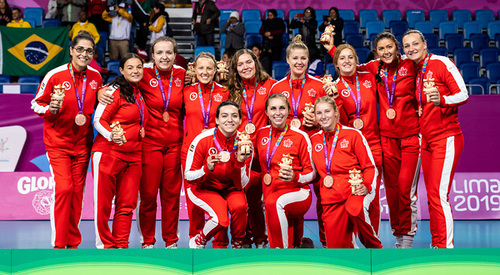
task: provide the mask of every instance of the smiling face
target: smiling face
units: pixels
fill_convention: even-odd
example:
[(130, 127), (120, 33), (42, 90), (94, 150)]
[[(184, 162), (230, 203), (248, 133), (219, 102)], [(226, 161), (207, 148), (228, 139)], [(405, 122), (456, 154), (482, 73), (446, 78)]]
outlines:
[(143, 65), (141, 60), (137, 58), (129, 58), (125, 63), (123, 67), (124, 68), (119, 68), (121, 73), (128, 82), (135, 84), (139, 83), (143, 76)]
[(255, 67), (255, 63), (252, 57), (248, 54), (242, 54), (238, 59), (237, 65), (237, 69), (238, 73), (242, 79), (249, 80), (255, 77), (256, 70)]
[(287, 63), (288, 63), (290, 67), (291, 75), (292, 79), (299, 79), (304, 77), (307, 70), (308, 62), (309, 61), (308, 54), (306, 50), (301, 48), (294, 48), (292, 49), (291, 49), (289, 54), (287, 58)]
[(341, 75), (346, 76), (350, 76), (354, 74), (356, 70), (356, 59), (354, 54), (351, 49), (345, 49), (341, 51), (337, 61), (337, 65), (339, 69)]
[(266, 114), (268, 117), (273, 127), (281, 129), (285, 127), (287, 118), (289, 113), (289, 109), (287, 103), (281, 98), (273, 98), (269, 100), (268, 105), (266, 109)]
[(219, 114), (216, 118), (216, 123), (218, 126), (218, 128), (224, 136), (229, 137), (233, 136), (236, 132), (241, 122), (241, 119), (239, 115), (239, 111), (237, 107), (231, 105), (227, 105), (220, 108)]
[(152, 55), (152, 59), (153, 59), (156, 66), (159, 70), (165, 71), (169, 71), (173, 66), (176, 56), (174, 49), (174, 45), (169, 41), (160, 41), (154, 45), (154, 49)]
[(427, 54), (427, 46), (426, 42), (422, 40), (421, 36), (417, 33), (411, 33), (403, 37), (403, 49), (408, 58), (413, 61), (417, 63), (421, 61)]
[(212, 59), (203, 57), (199, 58), (196, 62), (195, 68), (196, 74), (198, 81), (202, 83), (203, 84), (209, 84), (213, 79), (216, 72), (215, 67), (214, 61)]
[(397, 54), (398, 50), (394, 41), (390, 39), (386, 38), (382, 38), (384, 39), (379, 40), (376, 48), (377, 54), (382, 61), (388, 64), (393, 62), (393, 61), (397, 59)]
[(72, 64), (75, 68), (76, 70), (81, 71), (85, 70), (92, 60), (94, 51), (93, 48), (93, 44), (91, 41), (84, 39), (80, 39), (77, 44), (73, 47), (70, 48), (70, 52), (72, 59)]
[(316, 119), (319, 125), (326, 131), (332, 131), (337, 123), (338, 122), (339, 114), (338, 110), (335, 110), (331, 103), (324, 102), (320, 102), (315, 105), (315, 113)]

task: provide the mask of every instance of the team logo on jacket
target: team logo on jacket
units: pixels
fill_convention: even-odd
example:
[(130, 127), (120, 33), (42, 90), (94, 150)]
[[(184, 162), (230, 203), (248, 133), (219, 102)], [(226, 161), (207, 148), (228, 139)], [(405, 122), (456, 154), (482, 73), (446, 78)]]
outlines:
[(262, 146), (263, 145), (266, 145), (268, 143), (269, 139), (268, 137), (263, 137), (261, 141)]
[(158, 85), (158, 80), (156, 79), (151, 79), (150, 82), (149, 81), (151, 87), (157, 87)]
[(196, 92), (192, 92), (190, 95), (190, 100), (192, 101), (196, 100), (198, 96)]
[(321, 152), (319, 151), (323, 150), (323, 144), (318, 143), (318, 144), (315, 145), (315, 151), (317, 152)]
[(195, 146), (193, 145), (191, 145), (189, 149), (190, 152), (194, 152), (194, 150)]
[(218, 93), (215, 95), (213, 96), (215, 97), (213, 97), (216, 102), (221, 102), (223, 98), (223, 96)]
[(429, 70), (426, 75), (426, 77), (430, 79), (433, 78), (433, 72), (430, 70)]
[(347, 99), (350, 95), (349, 91), (346, 89), (345, 89), (341, 91), (341, 95), (344, 97), (347, 97)]
[(364, 86), (367, 88), (371, 88), (372, 86), (372, 82), (368, 80), (364, 80), (366, 81), (363, 83), (363, 87)]
[(174, 82), (176, 86), (177, 87), (181, 87), (182, 83), (182, 81), (178, 78), (176, 78), (176, 80)]
[(316, 97), (317, 92), (313, 89), (310, 89), (308, 92), (309, 96), (312, 97)]
[(287, 91), (283, 91), (282, 94), (286, 96), (288, 99), (290, 97), (290, 93)]
[(263, 87), (260, 87), (257, 91), (259, 95), (265, 95), (267, 91), (267, 89)]
[(348, 148), (349, 144), (349, 141), (345, 139), (343, 139), (340, 144), (341, 148), (343, 149)]
[(91, 89), (95, 90), (96, 88), (97, 90), (97, 82), (94, 80), (92, 80), (92, 82), (90, 84)]
[(211, 147), (208, 151), (208, 154), (211, 156), (217, 154), (217, 149), (215, 147)]
[(283, 144), (285, 147), (290, 148), (292, 146), (293, 142), (291, 139), (288, 139), (284, 141)]
[(408, 69), (404, 67), (403, 67), (399, 69), (399, 73), (398, 74), (403, 77), (407, 75), (408, 71)]
[(63, 86), (65, 90), (70, 90), (71, 88), (71, 83), (69, 81), (65, 81), (64, 83), (63, 81)]

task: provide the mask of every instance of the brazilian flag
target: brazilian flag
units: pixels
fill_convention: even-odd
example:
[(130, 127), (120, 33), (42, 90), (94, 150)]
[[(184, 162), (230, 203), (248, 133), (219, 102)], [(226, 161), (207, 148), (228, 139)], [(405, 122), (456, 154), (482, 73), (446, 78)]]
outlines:
[(43, 28), (17, 28), (0, 26), (0, 38), (1, 42), (0, 51), (0, 74), (7, 75), (39, 75), (43, 77), (50, 70), (69, 61), (69, 29), (65, 27)]

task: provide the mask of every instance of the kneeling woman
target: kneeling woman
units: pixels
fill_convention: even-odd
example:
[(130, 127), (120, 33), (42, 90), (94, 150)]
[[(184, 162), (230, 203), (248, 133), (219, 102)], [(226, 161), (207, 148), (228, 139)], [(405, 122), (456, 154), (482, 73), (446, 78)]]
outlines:
[(308, 210), (311, 204), (311, 192), (308, 183), (313, 180), (316, 172), (312, 163), (311, 144), (308, 135), (304, 132), (294, 127), (292, 128), (286, 123), (290, 108), (288, 99), (285, 95), (276, 93), (271, 95), (266, 101), (265, 110), (272, 125), (261, 128), (258, 132), (255, 144), (263, 174), (263, 193), (270, 248), (289, 248), (298, 247), (301, 243), (293, 243), (293, 240), (301, 240), (303, 232), (303, 225), (302, 220), (304, 215)]
[[(141, 160), (142, 142), (144, 135), (144, 122), (146, 118), (145, 105), (137, 85), (143, 76), (143, 61), (135, 54), (129, 53), (121, 60), (119, 65), (122, 76), (118, 76), (109, 86), (113, 89), (105, 91), (114, 96), (114, 101), (110, 105), (99, 104), (96, 110), (94, 118), (94, 126), (99, 133), (92, 148), (92, 169), (94, 181), (94, 206), (96, 229), (96, 248), (128, 248), (128, 243), (132, 219), (132, 211), (136, 208), (140, 181), (142, 172)], [(108, 225), (109, 217), (111, 212), (113, 197), (115, 197), (115, 209), (112, 233)]]
[(375, 195), (375, 190), (378, 172), (368, 143), (360, 131), (339, 124), (339, 112), (333, 98), (324, 96), (315, 101), (315, 111), (316, 119), (323, 130), (311, 136), (313, 159), (320, 177), (319, 182), (327, 248), (353, 248), (353, 234), (356, 230), (363, 245), (368, 248), (382, 248), (381, 242), (377, 237), (368, 217), (368, 209)]
[[(187, 154), (185, 176), (190, 185), (187, 189), (187, 195), (192, 202), (211, 217), (197, 235), (191, 238), (189, 244), (189, 248), (204, 248), (207, 241), (211, 239), (217, 232), (228, 227), (231, 222), (232, 242), (232, 248), (242, 248), (247, 222), (247, 205), (244, 193), (242, 189), (249, 181), (249, 170), (252, 160), (252, 145), (248, 139), (246, 146), (248, 150), (244, 151), (244, 146), (238, 146), (238, 134), (237, 130), (241, 122), (241, 107), (232, 101), (224, 101), (217, 107), (216, 116), (217, 127), (206, 131), (198, 135), (192, 142)], [(229, 220), (228, 210), (231, 217)]]

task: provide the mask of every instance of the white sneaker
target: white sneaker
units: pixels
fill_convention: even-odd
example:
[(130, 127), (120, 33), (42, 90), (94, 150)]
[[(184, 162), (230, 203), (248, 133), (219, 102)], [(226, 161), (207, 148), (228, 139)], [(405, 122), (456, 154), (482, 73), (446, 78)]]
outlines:
[(174, 243), (170, 245), (165, 247), (167, 249), (177, 249), (178, 248), (177, 243)]
[(258, 244), (256, 244), (256, 248), (259, 249), (264, 249), (268, 247), (268, 246), (266, 242), (262, 242)]
[(200, 234), (199, 234), (194, 237), (190, 239), (189, 244), (189, 248), (200, 249), (206, 248), (205, 247), (205, 242), (201, 236)]
[(153, 249), (154, 248), (154, 244), (142, 244), (142, 249)]

